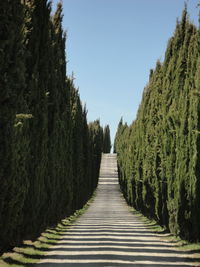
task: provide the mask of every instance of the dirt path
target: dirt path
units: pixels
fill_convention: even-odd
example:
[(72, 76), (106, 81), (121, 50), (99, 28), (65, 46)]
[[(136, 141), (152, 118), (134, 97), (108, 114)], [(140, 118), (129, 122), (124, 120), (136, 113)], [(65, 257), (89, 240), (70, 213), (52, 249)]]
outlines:
[(116, 266), (144, 266), (148, 267), (155, 266), (176, 267), (195, 266), (194, 260), (192, 260), (191, 255), (178, 250), (170, 243), (161, 239), (160, 236), (155, 234), (139, 220), (137, 216), (130, 212), (126, 203), (119, 189), (117, 174), (116, 156), (112, 154), (104, 154), (102, 159), (99, 183), (96, 196), (94, 201), (84, 215), (83, 214), (57, 244), (49, 251), (44, 259), (37, 265), (58, 267), (65, 266), (94, 267), (103, 266), (107, 267)]

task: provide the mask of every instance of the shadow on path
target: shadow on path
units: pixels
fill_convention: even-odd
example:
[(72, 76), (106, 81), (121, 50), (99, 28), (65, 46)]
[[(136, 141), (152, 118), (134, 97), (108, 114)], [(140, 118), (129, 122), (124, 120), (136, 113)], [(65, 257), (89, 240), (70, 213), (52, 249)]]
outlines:
[[(91, 267), (105, 266), (109, 267), (114, 266), (138, 266), (149, 267), (153, 266), (176, 267), (200, 266), (200, 256), (190, 251), (187, 252), (179, 250), (176, 246), (176, 242), (170, 242), (165, 239), (168, 234), (164, 232), (158, 233), (154, 233), (147, 224), (144, 225), (140, 220), (140, 214), (130, 212), (126, 203), (119, 189), (117, 171), (116, 156), (113, 154), (104, 154), (102, 159), (99, 182), (96, 198), (89, 208), (76, 222), (68, 231), (58, 230), (56, 234), (62, 238), (56, 244), (49, 249), (43, 248), (39, 250), (47, 252), (45, 257), (41, 258), (40, 254), (31, 256), (25, 253), (22, 253), (24, 257), (36, 259), (41, 259), (36, 265), (58, 267), (66, 266)], [(44, 244), (51, 244), (58, 239), (47, 238)], [(4, 261), (14, 264), (20, 265), (20, 262), (14, 262), (8, 257)], [(33, 266), (30, 263), (25, 266)]]

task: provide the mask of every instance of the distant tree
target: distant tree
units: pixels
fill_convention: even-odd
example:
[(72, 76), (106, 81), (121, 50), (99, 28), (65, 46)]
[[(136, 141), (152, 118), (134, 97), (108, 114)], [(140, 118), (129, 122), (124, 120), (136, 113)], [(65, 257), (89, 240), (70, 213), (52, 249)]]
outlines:
[(103, 136), (103, 153), (110, 153), (111, 147), (112, 147), (111, 142), (110, 132), (109, 125), (106, 125), (104, 129)]
[(94, 122), (90, 122), (89, 125), (90, 144), (91, 154), (92, 158), (91, 161), (92, 175), (95, 179), (92, 180), (92, 188), (96, 188), (98, 181), (98, 177), (101, 159), (101, 154), (103, 150), (103, 130), (100, 124), (100, 120), (95, 120)]
[(121, 129), (123, 126), (123, 118), (121, 117), (120, 121), (119, 121), (117, 130), (114, 141), (114, 147), (113, 152), (116, 153), (117, 151), (117, 147), (116, 147), (119, 142), (118, 143), (118, 138), (120, 138), (121, 133)]

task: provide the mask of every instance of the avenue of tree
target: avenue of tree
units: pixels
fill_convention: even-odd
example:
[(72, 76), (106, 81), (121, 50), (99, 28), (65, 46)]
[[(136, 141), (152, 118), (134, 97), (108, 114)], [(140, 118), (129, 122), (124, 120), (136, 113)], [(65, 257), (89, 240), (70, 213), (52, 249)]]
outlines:
[(168, 43), (163, 64), (158, 61), (155, 69), (150, 71), (150, 75), (149, 82), (144, 90), (142, 101), (138, 111), (136, 120), (129, 126), (121, 120), (119, 124), (115, 140), (114, 150), (118, 155), (118, 163), (120, 178), (120, 184), (128, 203), (148, 216), (155, 219), (160, 225), (164, 226), (173, 233), (182, 237), (190, 241), (200, 241), (200, 215), (199, 211), (200, 203), (200, 30), (188, 20), (187, 8), (184, 8), (181, 20), (177, 22), (175, 31)]
[(0, 4), (0, 88), (0, 192), (0, 251), (18, 245), (23, 239), (35, 239), (46, 227), (55, 225), (63, 218), (70, 215), (77, 209), (81, 208), (90, 197), (97, 186), (101, 156), (103, 149), (103, 130), (98, 119), (91, 123), (87, 123), (87, 113), (86, 108), (82, 106), (78, 91), (74, 86), (72, 78), (66, 76), (66, 69), (65, 46), (66, 36), (62, 28), (62, 7), (60, 2), (53, 17), (51, 13), (51, 3), (46, 0), (2, 0)]

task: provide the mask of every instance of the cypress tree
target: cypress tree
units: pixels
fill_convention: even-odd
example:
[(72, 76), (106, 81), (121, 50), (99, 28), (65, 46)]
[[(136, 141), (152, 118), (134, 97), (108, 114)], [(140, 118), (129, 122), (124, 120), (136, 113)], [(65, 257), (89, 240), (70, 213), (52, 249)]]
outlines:
[(24, 97), (25, 83), (25, 51), (23, 43), (23, 19), (24, 11), (21, 2), (17, 0), (11, 1), (6, 1), (0, 2), (0, 18), (1, 22), (0, 39), (0, 58), (1, 62), (0, 71), (1, 100), (0, 113), (1, 128), (0, 135), (1, 144), (0, 157), (1, 161), (0, 172), (1, 185), (0, 202), (0, 211), (1, 217), (0, 224), (0, 228), (4, 229), (0, 234), (1, 244), (0, 249), (16, 245), (21, 239), (20, 225), (23, 219), (23, 213), (22, 211), (25, 198), (28, 190), (29, 184), (26, 167), (29, 154), (29, 138), (28, 134), (29, 124), (29, 120), (32, 116), (28, 112)]
[(50, 23), (50, 5), (47, 0), (26, 0), (24, 2), (26, 9), (25, 27), (26, 31), (25, 38), (24, 36), (27, 51), (26, 64), (26, 94), (28, 107), (33, 117), (30, 127), (30, 143), (31, 155), (29, 167), (30, 185), (28, 194), (24, 208), (24, 212), (27, 216), (25, 217), (23, 222), (24, 224), (23, 228), (27, 238), (31, 238), (37, 235), (41, 231), (43, 230), (46, 224), (46, 218), (47, 202), (46, 180), (48, 176), (48, 119), (47, 98), (49, 90), (49, 75), (50, 67), (49, 60), (50, 44), (51, 44), (49, 35)]
[(48, 197), (48, 203), (47, 216), (50, 224), (56, 223), (58, 220), (71, 212), (70, 207), (71, 199), (72, 197), (70, 184), (71, 182), (70, 178), (71, 174), (71, 167), (70, 128), (70, 89), (66, 80), (66, 70), (65, 47), (66, 35), (62, 28), (62, 7), (61, 3), (58, 3), (56, 11), (50, 22), (50, 40), (51, 44), (49, 61), (50, 71), (48, 89), (49, 87), (48, 96), (48, 176), (46, 180), (46, 185)]
[(71, 89), (71, 100), (72, 122), (72, 159), (73, 181), (73, 209), (75, 210), (79, 208), (80, 208), (79, 196), (80, 195), (76, 193), (79, 192), (81, 184), (81, 180), (83, 179), (83, 145), (82, 132), (83, 122), (82, 113), (83, 111), (78, 92), (73, 86)]
[(99, 172), (101, 159), (101, 155), (103, 150), (103, 130), (101, 126), (100, 125), (100, 120), (95, 120), (94, 122), (90, 122), (89, 125), (90, 144), (91, 148), (91, 167), (93, 180), (92, 178), (91, 183), (91, 192), (95, 189), (98, 183)]
[(112, 146), (111, 145), (110, 130), (109, 125), (106, 125), (104, 129), (103, 136), (103, 153), (110, 153), (110, 150)]

